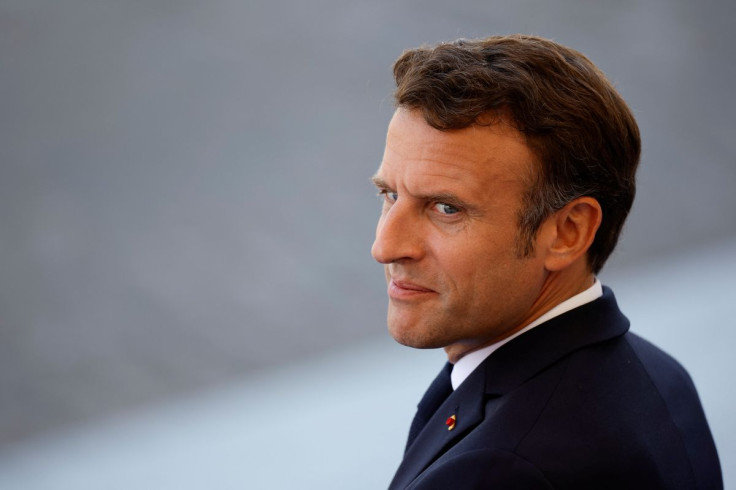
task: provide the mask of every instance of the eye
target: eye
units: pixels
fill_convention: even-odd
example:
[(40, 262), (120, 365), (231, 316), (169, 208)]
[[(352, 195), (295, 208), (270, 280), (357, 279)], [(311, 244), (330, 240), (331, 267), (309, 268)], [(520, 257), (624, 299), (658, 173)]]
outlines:
[(383, 196), (386, 201), (390, 203), (394, 203), (398, 198), (398, 193), (394, 191), (384, 190), (379, 191), (379, 195)]
[(440, 214), (447, 215), (452, 215), (458, 213), (460, 210), (454, 206), (444, 203), (440, 202), (435, 204), (434, 207)]

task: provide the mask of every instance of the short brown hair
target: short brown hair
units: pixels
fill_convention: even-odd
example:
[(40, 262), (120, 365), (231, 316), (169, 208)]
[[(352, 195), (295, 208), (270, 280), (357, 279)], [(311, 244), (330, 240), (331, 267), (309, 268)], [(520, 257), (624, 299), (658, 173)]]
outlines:
[(638, 127), (629, 108), (602, 72), (581, 53), (543, 38), (523, 35), (492, 36), (482, 40), (460, 40), (431, 47), (422, 47), (404, 52), (392, 67), (397, 87), (395, 98), (397, 106), (420, 111), (428, 124), (439, 130), (462, 129), (478, 123), (481, 115), (510, 116), (515, 127), (524, 134), (528, 144), (538, 157), (541, 165), (528, 189), (527, 202), (519, 216), (519, 253), (524, 256), (533, 253), (533, 239), (544, 220), (569, 202), (581, 196), (591, 196), (599, 202), (603, 211), (602, 222), (587, 256), (591, 269), (597, 274), (613, 250), (635, 196), (635, 175), (641, 147)]

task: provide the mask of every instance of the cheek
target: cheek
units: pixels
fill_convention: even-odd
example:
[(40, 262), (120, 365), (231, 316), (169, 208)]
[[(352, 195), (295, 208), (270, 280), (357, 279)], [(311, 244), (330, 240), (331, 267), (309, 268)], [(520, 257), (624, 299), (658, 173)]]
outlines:
[(451, 289), (455, 289), (460, 293), (471, 297), (483, 290), (496, 288), (498, 281), (508, 274), (518, 260), (516, 252), (516, 227), (511, 224), (494, 225), (490, 223), (475, 221), (469, 223), (465, 229), (455, 234), (449, 234), (438, 232), (428, 235), (426, 243), (437, 269), (443, 280)]
[(444, 279), (449, 282), (449, 286), (459, 294), (463, 295), (467, 301), (472, 302), (472, 298), (494, 284), (497, 273), (501, 262), (505, 260), (501, 255), (493, 253), (493, 246), (482, 246), (487, 242), (480, 240), (473, 241), (469, 240), (454, 244), (447, 244), (437, 258), (443, 271)]
[(445, 258), (446, 265), (445, 269), (454, 281), (458, 289), (465, 294), (470, 302), (478, 302), (487, 301), (489, 296), (500, 297), (513, 292), (509, 290), (518, 278), (520, 262), (516, 254), (513, 240), (504, 239), (500, 240), (496, 237), (485, 236), (466, 241), (463, 245), (455, 247), (453, 254)]

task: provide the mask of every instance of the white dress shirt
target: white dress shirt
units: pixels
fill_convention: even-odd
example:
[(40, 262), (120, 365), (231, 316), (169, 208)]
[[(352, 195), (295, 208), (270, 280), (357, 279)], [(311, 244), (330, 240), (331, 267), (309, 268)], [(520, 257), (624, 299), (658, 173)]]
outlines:
[(459, 359), (454, 365), (451, 374), (451, 380), (453, 391), (492, 353), (506, 343), (539, 325), (566, 312), (590, 302), (591, 302), (603, 295), (601, 282), (596, 278), (594, 283), (591, 287), (580, 293), (560, 303), (545, 313), (527, 326), (512, 335), (501, 340), (493, 344), (471, 352)]

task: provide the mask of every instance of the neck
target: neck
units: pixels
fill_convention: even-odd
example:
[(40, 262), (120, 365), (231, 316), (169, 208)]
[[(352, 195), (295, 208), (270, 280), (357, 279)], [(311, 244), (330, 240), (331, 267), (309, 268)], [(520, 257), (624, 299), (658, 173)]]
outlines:
[(570, 267), (560, 271), (550, 272), (546, 277), (541, 287), (537, 298), (529, 309), (527, 315), (512, 328), (508, 329), (501, 335), (479, 344), (469, 345), (455, 344), (445, 347), (449, 362), (454, 363), (469, 353), (501, 341), (515, 334), (559, 304), (591, 287), (595, 281), (595, 275), (588, 269), (587, 264), (582, 264), (582, 267)]

